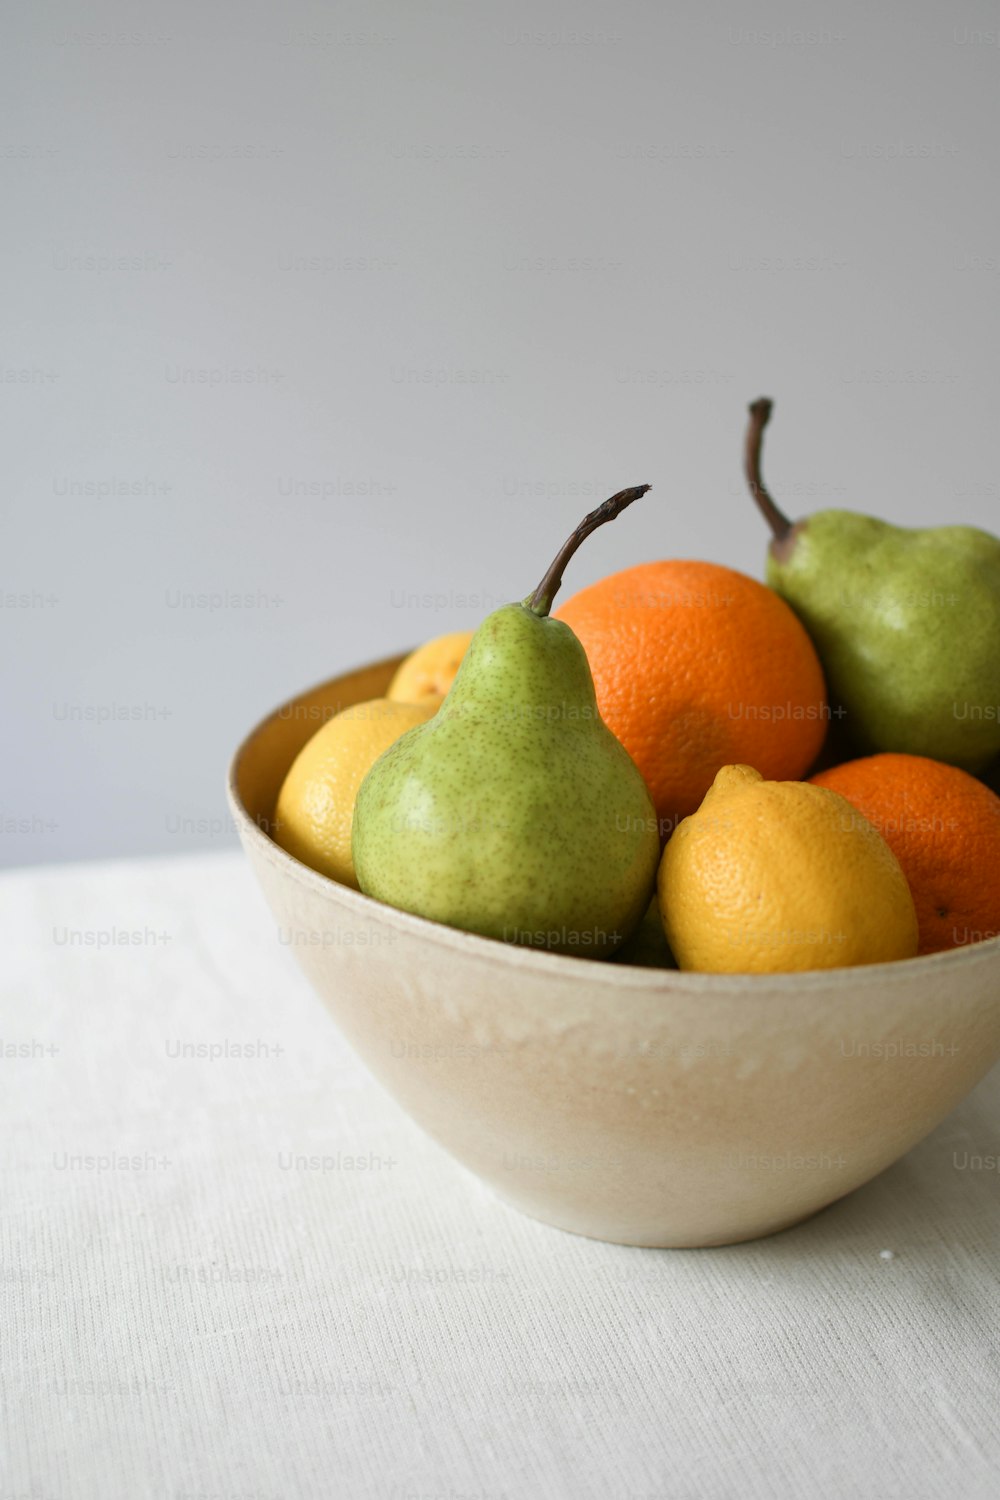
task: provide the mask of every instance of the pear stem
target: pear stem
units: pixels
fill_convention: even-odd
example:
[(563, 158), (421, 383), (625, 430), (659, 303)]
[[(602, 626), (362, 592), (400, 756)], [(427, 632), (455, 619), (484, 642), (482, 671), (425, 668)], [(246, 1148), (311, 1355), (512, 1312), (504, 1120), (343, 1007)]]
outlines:
[(645, 484), (621, 490), (608, 499), (584, 518), (561, 548), (533, 594), (526, 602), (528, 608), (541, 617), (548, 616), (555, 597), (561, 585), (565, 568), (584, 540), (594, 531), (607, 522), (614, 519), (628, 506), (647, 492), (652, 486)]
[(769, 525), (777, 542), (784, 540), (792, 530), (792, 523), (777, 505), (764, 485), (761, 475), (761, 456), (764, 432), (773, 410), (773, 404), (770, 398), (759, 398), (749, 405), (750, 421), (746, 432), (744, 463), (745, 474), (751, 491), (758, 506)]

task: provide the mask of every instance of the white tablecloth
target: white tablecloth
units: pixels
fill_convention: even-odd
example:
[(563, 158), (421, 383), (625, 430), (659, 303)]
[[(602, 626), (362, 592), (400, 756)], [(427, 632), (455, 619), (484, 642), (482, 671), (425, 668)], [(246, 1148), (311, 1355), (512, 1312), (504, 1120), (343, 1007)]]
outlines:
[(685, 1500), (871, 1497), (875, 1500), (995, 1500), (1000, 1490), (1000, 1171), (1000, 1073), (995, 1072), (935, 1134), (881, 1178), (804, 1226), (764, 1242), (713, 1251), (641, 1251), (579, 1240), (518, 1216), (421, 1135), (357, 1062), (300, 975), (237, 853), (14, 873), (0, 880), (3, 967), (2, 1058), (5, 1187), (2, 1218), (3, 1390), (10, 1426), (0, 1496), (276, 1500), (339, 1496), (489, 1500), (502, 1496)]

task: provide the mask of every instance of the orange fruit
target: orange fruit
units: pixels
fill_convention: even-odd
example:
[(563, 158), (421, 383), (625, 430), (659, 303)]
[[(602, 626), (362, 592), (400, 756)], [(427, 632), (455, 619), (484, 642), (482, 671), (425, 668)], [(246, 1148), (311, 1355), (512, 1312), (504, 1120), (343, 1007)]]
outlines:
[(1000, 934), (1000, 797), (964, 770), (928, 758), (900, 753), (883, 753), (841, 764), (811, 777), (814, 784), (837, 791), (880, 832), (897, 857), (910, 884), (918, 916), (921, 953), (931, 953)]
[(601, 716), (632, 756), (648, 784), (664, 836), (682, 818), (696, 811), (722, 766), (741, 763), (755, 766), (766, 780), (798, 780), (805, 776), (820, 750), (829, 718), (822, 667), (807, 633), (789, 606), (773, 590), (732, 568), (700, 561), (662, 561), (639, 565), (611, 575), (577, 593), (555, 612), (580, 638), (592, 669)]

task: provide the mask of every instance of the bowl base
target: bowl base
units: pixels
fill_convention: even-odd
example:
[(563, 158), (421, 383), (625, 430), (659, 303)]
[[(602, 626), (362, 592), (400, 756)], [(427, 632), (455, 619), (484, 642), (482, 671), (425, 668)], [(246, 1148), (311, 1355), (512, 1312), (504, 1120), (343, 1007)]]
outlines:
[(508, 1208), (536, 1222), (559, 1231), (602, 1243), (621, 1245), (631, 1248), (675, 1250), (691, 1250), (720, 1248), (767, 1239), (804, 1224), (831, 1208), (840, 1198), (763, 1230), (755, 1230), (748, 1233), (705, 1238), (700, 1236), (692, 1239), (647, 1237), (627, 1238), (591, 1232), (559, 1223), (554, 1219), (544, 1217), (531, 1211), (495, 1189), (491, 1189), (495, 1197)]

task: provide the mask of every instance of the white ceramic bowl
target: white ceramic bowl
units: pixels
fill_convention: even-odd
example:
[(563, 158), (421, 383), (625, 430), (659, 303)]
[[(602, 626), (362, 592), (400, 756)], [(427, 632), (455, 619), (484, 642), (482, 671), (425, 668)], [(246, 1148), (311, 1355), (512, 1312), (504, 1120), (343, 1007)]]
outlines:
[(303, 743), (333, 712), (383, 694), (400, 657), (338, 677), (296, 698), (261, 723), (238, 749), (230, 771), (229, 795), (243, 844), (276, 920), (334, 1019), (371, 1071), (421, 1126), (505, 1199), (526, 1213), (566, 1230), (624, 1244), (685, 1247), (725, 1244), (772, 1233), (816, 1212), (881, 1172), (936, 1126), (1000, 1057), (1000, 939), (913, 961), (800, 975), (721, 976), (642, 969), (521, 949), (458, 932), (389, 908), (308, 869), (276, 845), (266, 832), (284, 775)]

